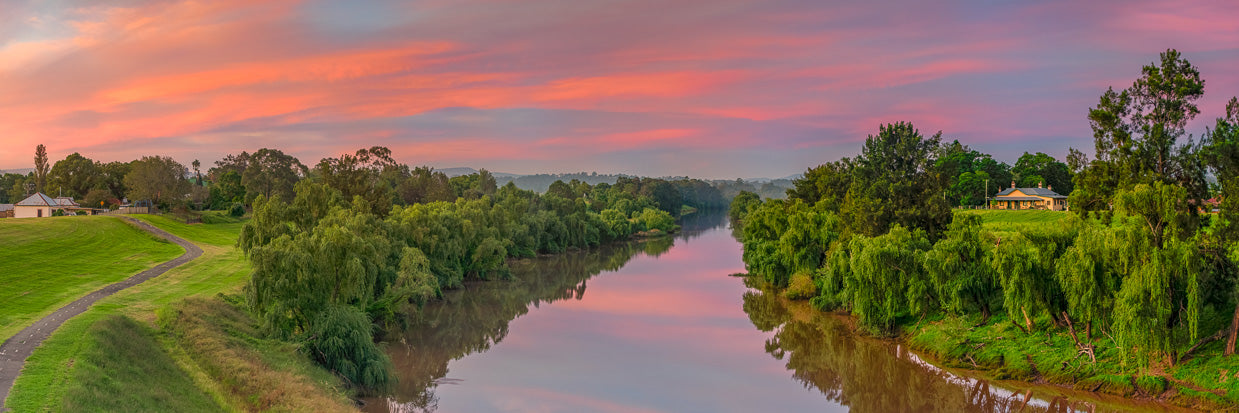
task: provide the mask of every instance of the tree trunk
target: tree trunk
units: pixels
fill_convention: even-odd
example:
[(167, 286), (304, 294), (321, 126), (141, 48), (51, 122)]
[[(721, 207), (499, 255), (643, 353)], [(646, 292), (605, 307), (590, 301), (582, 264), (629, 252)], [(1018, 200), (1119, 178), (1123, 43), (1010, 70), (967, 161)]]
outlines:
[(1233, 316), (1230, 330), (1224, 352), (1224, 355), (1229, 356), (1234, 354), (1236, 345), (1237, 335), (1239, 335), (1239, 304), (1238, 302)]
[(1033, 323), (1031, 319), (1029, 317), (1025, 307), (1021, 307), (1021, 311), (1023, 315), (1025, 323), (1026, 329), (1026, 331), (1031, 332), (1033, 329)]

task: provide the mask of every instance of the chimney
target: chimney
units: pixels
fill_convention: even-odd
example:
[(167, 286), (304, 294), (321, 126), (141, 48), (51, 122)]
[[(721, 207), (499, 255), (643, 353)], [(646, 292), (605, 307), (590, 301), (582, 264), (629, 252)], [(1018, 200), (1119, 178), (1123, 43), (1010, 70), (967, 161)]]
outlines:
[(1048, 188), (1051, 192), (1053, 190), (1052, 187), (1052, 185), (1047, 185), (1047, 190)]
[(1039, 181), (1038, 186), (1038, 188), (1043, 188), (1043, 182)]
[(1016, 187), (1016, 184), (1014, 179), (1011, 183), (1011, 187), (1014, 188)]

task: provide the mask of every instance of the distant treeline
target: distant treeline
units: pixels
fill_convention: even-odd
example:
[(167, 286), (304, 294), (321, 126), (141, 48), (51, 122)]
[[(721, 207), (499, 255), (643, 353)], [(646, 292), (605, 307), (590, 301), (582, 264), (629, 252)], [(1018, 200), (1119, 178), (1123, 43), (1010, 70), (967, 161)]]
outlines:
[[(569, 182), (574, 180), (592, 185), (596, 185), (601, 183), (614, 184), (621, 178), (636, 178), (635, 176), (619, 174), (580, 173), (542, 174), (501, 177), (496, 178), (500, 185), (513, 182), (520, 189), (530, 190), (541, 193), (546, 192), (555, 181)], [(730, 200), (740, 192), (745, 191), (756, 193), (764, 198), (786, 198), (786, 190), (792, 188), (792, 181), (787, 179), (778, 179), (765, 182), (756, 182), (737, 179), (735, 180), (712, 180), (708, 182), (720, 191), (723, 198)], [(664, 177), (665, 180), (676, 181), (691, 180), (687, 177)]]
[[(744, 259), (750, 271), (795, 297), (810, 298), (818, 308), (849, 310), (867, 329), (884, 334), (931, 314), (980, 314), (985, 323), (995, 313), (1028, 333), (1047, 328), (1069, 331), (1082, 352), (1091, 356), (1099, 346), (1112, 346), (1136, 366), (1181, 360), (1212, 339), (1227, 338), (1224, 354), (1234, 353), (1239, 323), (1239, 103), (1232, 97), (1224, 114), (1198, 143), (1186, 138), (1185, 126), (1199, 111), (1195, 103), (1203, 94), (1203, 82), (1197, 68), (1170, 49), (1125, 91), (1107, 90), (1088, 114), (1095, 136), (1096, 156), (1092, 161), (1073, 148), (1071, 159), (1078, 173), (1048, 162), (1038, 175), (1019, 171), (1015, 180), (1044, 179), (1069, 192), (1073, 217), (1064, 225), (986, 229), (975, 215), (952, 215), (951, 188), (961, 185), (960, 165), (972, 164), (972, 174), (1007, 179), (987, 156), (974, 156), (957, 144), (942, 144), (941, 133), (925, 138), (910, 123), (887, 124), (866, 139), (859, 156), (810, 169), (789, 193), (789, 200), (760, 200), (751, 193), (735, 197), (732, 214), (743, 224)], [(1217, 177), (1220, 214), (1202, 214), (1204, 200), (1211, 196), (1207, 176)]]
[[(40, 145), (36, 150), (36, 167), (29, 174), (0, 174), (0, 203), (14, 203), (35, 192), (71, 197), (93, 207), (115, 207), (123, 200), (152, 200), (165, 208), (232, 210), (242, 213), (259, 195), (291, 197), (295, 183), (308, 179), (325, 182), (341, 190), (347, 200), (359, 195), (377, 210), (392, 206), (438, 201), (453, 201), (458, 198), (476, 199), (496, 188), (510, 183), (521, 189), (544, 193), (559, 183), (576, 192), (583, 185), (632, 185), (649, 187), (643, 195), (664, 203), (679, 202), (693, 209), (726, 209), (735, 187), (757, 189), (743, 182), (721, 181), (709, 182), (685, 177), (665, 178), (646, 178), (623, 175), (602, 175), (595, 173), (549, 174), (497, 177), (484, 169), (471, 174), (450, 177), (429, 167), (413, 167), (394, 161), (388, 148), (374, 147), (322, 160), (311, 167), (277, 149), (264, 148), (251, 153), (230, 154), (205, 171), (196, 159), (192, 164), (192, 170), (168, 157), (146, 156), (134, 161), (101, 163), (76, 153), (49, 165), (45, 149)], [(762, 185), (764, 194), (781, 196), (782, 188)], [(659, 182), (670, 183), (679, 195), (661, 191)], [(667, 210), (678, 216), (680, 210), (667, 206)], [(375, 176), (368, 176), (366, 171), (379, 171)]]

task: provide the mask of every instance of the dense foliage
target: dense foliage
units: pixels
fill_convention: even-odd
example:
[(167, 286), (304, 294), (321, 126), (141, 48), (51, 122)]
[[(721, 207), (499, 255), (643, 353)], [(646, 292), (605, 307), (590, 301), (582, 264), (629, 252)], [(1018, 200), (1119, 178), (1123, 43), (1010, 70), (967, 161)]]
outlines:
[[(811, 168), (789, 193), (792, 200), (754, 202), (747, 196), (732, 205), (743, 224), (744, 258), (750, 271), (781, 288), (798, 274), (812, 274), (818, 293), (811, 300), (818, 308), (851, 311), (862, 325), (878, 333), (894, 333), (899, 326), (935, 313), (980, 314), (984, 323), (997, 314), (1026, 333), (1048, 328), (1068, 330), (1083, 354), (1093, 355), (1099, 341), (1113, 346), (1131, 366), (1178, 362), (1207, 341), (1229, 336), (1225, 354), (1233, 353), (1239, 325), (1236, 212), (1239, 183), (1239, 100), (1232, 99), (1225, 114), (1199, 143), (1178, 144), (1187, 121), (1199, 112), (1193, 102), (1203, 94), (1203, 83), (1196, 68), (1171, 49), (1126, 91), (1107, 90), (1089, 116), (1095, 131), (1097, 154), (1092, 162), (1073, 149), (1067, 165), (1042, 154), (1025, 154), (1010, 170), (957, 143), (941, 145), (937, 136), (925, 140), (907, 124), (888, 125), (866, 140), (860, 156)], [(953, 223), (942, 194), (968, 200), (978, 177), (1010, 179), (1022, 186), (1044, 182), (1070, 193), (1074, 217), (1052, 227), (987, 228), (976, 216), (958, 213)], [(1219, 179), (1219, 214), (1203, 214), (1206, 172)], [(1207, 323), (1220, 331), (1201, 331)]]
[(394, 163), (385, 148), (375, 148), (323, 161), (310, 177), (295, 184), (292, 199), (284, 199), (279, 192), (256, 195), (252, 220), (244, 226), (238, 244), (250, 256), (254, 271), (246, 290), (249, 303), (273, 333), (305, 341), (313, 358), (363, 390), (375, 391), (390, 385), (390, 366), (373, 343), (372, 325), (384, 331), (399, 327), (425, 302), (468, 281), (501, 278), (509, 275), (508, 258), (561, 252), (571, 248), (587, 248), (642, 233), (666, 233), (679, 230), (674, 218), (702, 187), (646, 178), (620, 178), (615, 185), (555, 182), (544, 195), (519, 189), (511, 184), (496, 188), (495, 179), (485, 172), (448, 179), (456, 199), (401, 205), (394, 195), (402, 182), (427, 178), (437, 180), (428, 168), (409, 175), (407, 167)]

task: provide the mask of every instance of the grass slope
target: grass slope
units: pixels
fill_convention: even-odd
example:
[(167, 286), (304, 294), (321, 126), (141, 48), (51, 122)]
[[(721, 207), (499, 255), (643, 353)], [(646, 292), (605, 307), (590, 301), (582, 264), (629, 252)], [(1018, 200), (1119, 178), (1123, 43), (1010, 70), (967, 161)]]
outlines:
[[(205, 395), (212, 402), (201, 405), (212, 410), (241, 411), (281, 410), (286, 411), (346, 410), (351, 407), (338, 382), (298, 353), (293, 345), (261, 337), (253, 320), (233, 304), (226, 303), (219, 295), (239, 293), (249, 274), (249, 267), (243, 254), (233, 246), (242, 223), (188, 225), (160, 216), (136, 216), (141, 220), (193, 242), (203, 249), (203, 256), (147, 282), (122, 291), (102, 300), (82, 315), (68, 321), (33, 353), (10, 394), (7, 405), (17, 411), (100, 411), (122, 400), (126, 396), (106, 397), (108, 383), (92, 379), (86, 372), (117, 361), (92, 356), (91, 350), (104, 345), (99, 335), (87, 334), (97, 323), (112, 323), (119, 318), (131, 319), (153, 334), (145, 336), (131, 336), (135, 346), (152, 346), (168, 358), (155, 357), (163, 367), (170, 367), (169, 360), (189, 381), (169, 381), (162, 385), (169, 392), (191, 394), (195, 391)], [(115, 377), (120, 382), (140, 382), (138, 377)], [(252, 383), (257, 380), (267, 385), (238, 387), (238, 383)], [(160, 407), (149, 394), (143, 402)], [(309, 397), (305, 388), (314, 388), (316, 397)], [(155, 409), (163, 411), (179, 411), (175, 409)], [(317, 405), (301, 404), (297, 400)]]
[(138, 229), (115, 217), (62, 217), (0, 220), (0, 261), (3, 265), (0, 278), (0, 327), (0, 341), (6, 339), (40, 318), (92, 291), (130, 276), (183, 253), (181, 248)]

